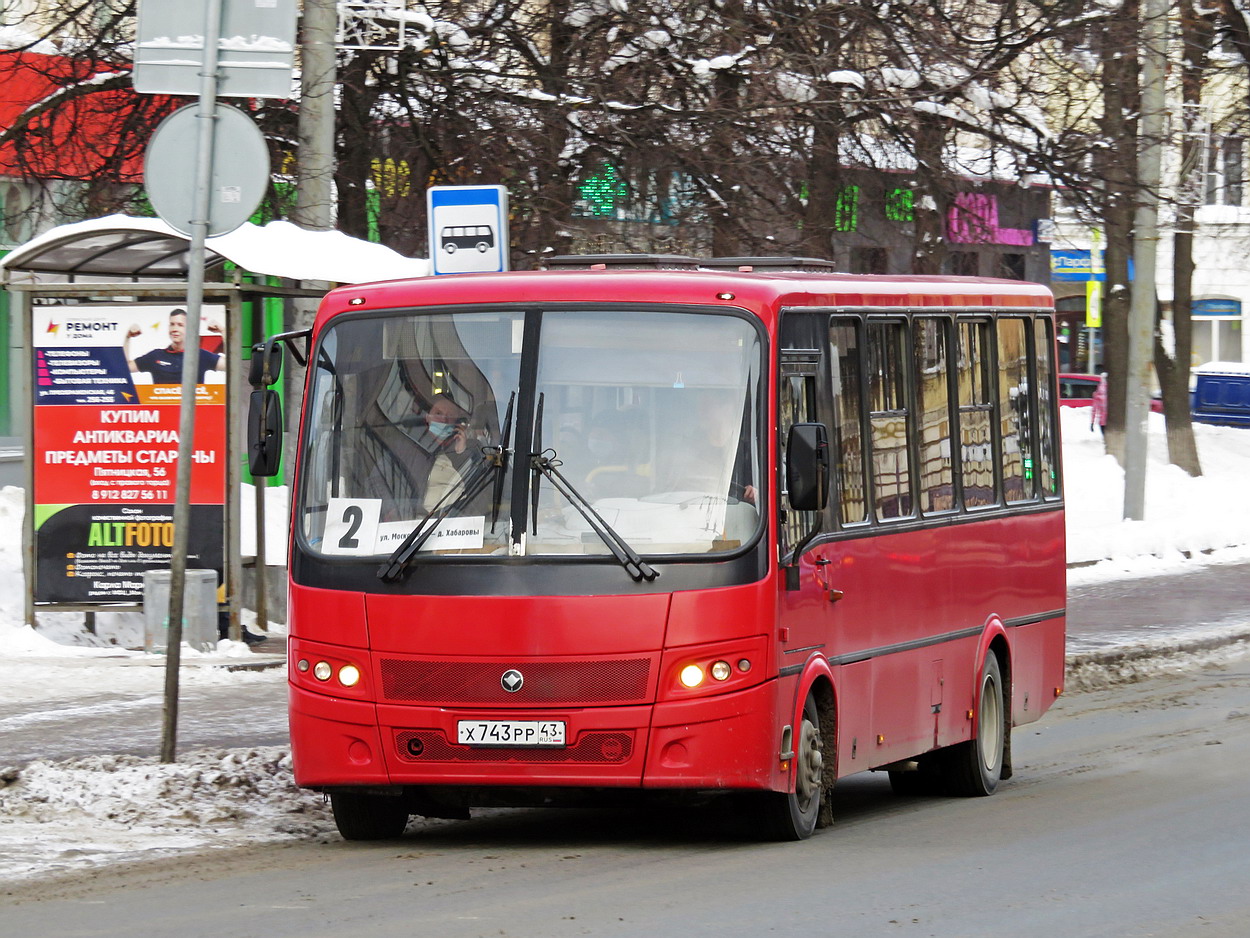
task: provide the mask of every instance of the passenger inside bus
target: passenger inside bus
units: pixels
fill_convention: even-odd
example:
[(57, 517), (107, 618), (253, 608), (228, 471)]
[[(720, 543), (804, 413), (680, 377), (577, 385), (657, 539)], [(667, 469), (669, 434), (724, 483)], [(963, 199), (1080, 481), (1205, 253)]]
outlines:
[(684, 444), (673, 451), (674, 457), (662, 482), (663, 488), (672, 491), (689, 491), (715, 495), (725, 495), (730, 498), (755, 504), (756, 490), (750, 464), (748, 438), (742, 432), (743, 417), (741, 404), (729, 389), (699, 389), (685, 393), (695, 395), (695, 406), (684, 408), (688, 420), (693, 419), (693, 424), (681, 429)]

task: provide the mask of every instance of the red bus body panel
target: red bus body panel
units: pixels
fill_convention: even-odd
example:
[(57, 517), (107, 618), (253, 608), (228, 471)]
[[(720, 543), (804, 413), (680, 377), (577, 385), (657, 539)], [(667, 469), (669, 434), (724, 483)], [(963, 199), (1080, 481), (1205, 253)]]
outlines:
[[(945, 523), (829, 539), (802, 555), (798, 590), (790, 590), (778, 563), (776, 512), (767, 522), (768, 574), (756, 582), (719, 589), (596, 596), (438, 596), (340, 592), (292, 583), (290, 597), (291, 736), (297, 783), (304, 786), (581, 786), (784, 790), (794, 783), (782, 744), (814, 682), (827, 682), (837, 707), (836, 775), (846, 776), (971, 738), (981, 668), (993, 642), (1004, 646), (1013, 723), (1035, 721), (1061, 692), (1063, 681), (1065, 578), (1062, 502), (1008, 516), (962, 513)], [(931, 278), (592, 271), (462, 276), (339, 288), (326, 296), (316, 320), (314, 335), (342, 312), (475, 303), (638, 301), (722, 306), (754, 312), (774, 342), (783, 307), (1031, 309), (1053, 305), (1048, 292), (1035, 284)], [(562, 719), (568, 744), (560, 750), (477, 749), (455, 743), (459, 720)], [(722, 687), (685, 692), (675, 678), (683, 663), (713, 655), (751, 663)], [(354, 695), (336, 694), (296, 667), (319, 656), (356, 665), (365, 677)], [(499, 678), (513, 666), (546, 682), (543, 706), (519, 711)], [(777, 433), (767, 434), (769, 506), (776, 506)], [(777, 386), (777, 357), (770, 351), (769, 389)], [(777, 426), (777, 395), (770, 391), (769, 424)]]

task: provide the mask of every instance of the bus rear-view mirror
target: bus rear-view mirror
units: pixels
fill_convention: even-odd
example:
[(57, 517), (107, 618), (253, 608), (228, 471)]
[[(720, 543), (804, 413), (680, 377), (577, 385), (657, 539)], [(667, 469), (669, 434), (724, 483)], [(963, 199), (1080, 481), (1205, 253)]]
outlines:
[(829, 483), (829, 455), (827, 429), (823, 423), (799, 423), (791, 426), (788, 436), (786, 451), (786, 480), (789, 504), (795, 511), (819, 511), (824, 509), (828, 501)]
[(283, 357), (282, 345), (276, 340), (271, 340), (265, 343), (259, 343), (253, 346), (250, 361), (248, 382), (254, 388), (270, 387), (280, 378)]
[(283, 436), (282, 423), (282, 409), (279, 396), (275, 391), (266, 388), (251, 391), (248, 419), (248, 457), (249, 469), (253, 477), (271, 477), (277, 475), (281, 461)]

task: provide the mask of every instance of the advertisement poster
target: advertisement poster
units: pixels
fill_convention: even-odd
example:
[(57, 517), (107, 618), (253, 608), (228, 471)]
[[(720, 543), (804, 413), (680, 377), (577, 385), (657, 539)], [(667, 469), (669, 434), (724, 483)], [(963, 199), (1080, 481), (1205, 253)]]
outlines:
[[(36, 565), (35, 602), (108, 603), (143, 601), (143, 572), (171, 566), (182, 362), (186, 347), (186, 311), (174, 306), (89, 307), (55, 306), (33, 309), (34, 522)], [(222, 571), (227, 449), (223, 307), (205, 306), (202, 313), (200, 342), (189, 344), (200, 360), (192, 475), (188, 567)]]

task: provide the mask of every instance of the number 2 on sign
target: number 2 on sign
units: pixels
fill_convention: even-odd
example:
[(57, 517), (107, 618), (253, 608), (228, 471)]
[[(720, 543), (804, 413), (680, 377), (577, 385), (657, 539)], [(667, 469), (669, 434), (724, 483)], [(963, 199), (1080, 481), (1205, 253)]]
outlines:
[(327, 507), (326, 524), (321, 547), (323, 553), (338, 555), (370, 555), (376, 553), (377, 531), (380, 515), (381, 499), (360, 499), (330, 498)]

